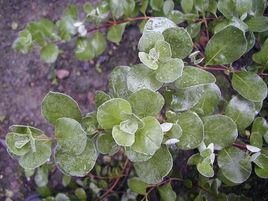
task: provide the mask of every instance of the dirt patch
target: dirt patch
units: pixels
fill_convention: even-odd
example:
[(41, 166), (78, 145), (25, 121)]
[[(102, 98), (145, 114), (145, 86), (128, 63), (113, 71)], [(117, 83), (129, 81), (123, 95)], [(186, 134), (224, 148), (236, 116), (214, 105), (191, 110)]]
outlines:
[[(135, 50), (140, 33), (138, 29), (133, 27), (129, 27), (125, 34), (120, 46), (109, 44), (109, 54), (107, 52), (92, 62), (80, 62), (75, 59), (73, 53), (73, 44), (71, 43), (61, 46), (67, 51), (57, 61), (53, 67), (40, 61), (38, 54), (38, 50), (34, 50), (31, 54), (24, 55), (14, 52), (11, 48), (12, 43), (16, 37), (19, 30), (22, 30), (29, 21), (41, 19), (43, 17), (55, 20), (59, 18), (69, 3), (76, 3), (82, 5), (85, 1), (52, 0), (48, 1), (43, 0), (41, 1), (0, 0), (0, 53), (1, 57), (0, 62), (0, 119), (5, 119), (0, 121), (0, 139), (4, 138), (10, 125), (15, 124), (22, 124), (31, 125), (42, 129), (49, 134), (53, 132), (52, 127), (41, 117), (40, 106), (41, 102), (46, 93), (51, 90), (63, 92), (73, 97), (79, 104), (84, 114), (95, 109), (94, 101), (93, 97), (96, 90), (106, 90), (107, 80), (107, 76), (113, 67), (117, 65), (124, 65), (137, 62), (137, 53)], [(4, 200), (4, 197), (13, 195), (12, 200), (22, 200), (33, 192), (35, 188), (31, 181), (27, 181), (24, 176), (22, 168), (19, 167), (18, 163), (9, 156), (4, 148), (0, 145), (0, 200)], [(58, 69), (67, 69), (70, 73), (69, 78), (59, 81), (57, 85), (52, 84), (52, 80), (49, 80), (53, 68)], [(18, 23), (18, 30), (12, 30), (11, 26), (13, 22)], [(102, 73), (99, 73), (96, 69), (96, 63), (99, 63)]]

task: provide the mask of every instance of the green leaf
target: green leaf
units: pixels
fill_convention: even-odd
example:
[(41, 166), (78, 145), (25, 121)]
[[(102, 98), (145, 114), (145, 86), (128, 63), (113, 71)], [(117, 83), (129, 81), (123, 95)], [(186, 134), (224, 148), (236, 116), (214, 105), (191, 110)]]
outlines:
[(76, 58), (82, 61), (87, 61), (93, 59), (95, 56), (95, 52), (93, 46), (93, 44), (87, 38), (79, 37), (76, 44), (75, 54)]
[(197, 164), (197, 169), (200, 174), (206, 177), (213, 177), (214, 175), (214, 171), (212, 165), (207, 162), (203, 161), (203, 162)]
[(204, 136), (204, 128), (202, 120), (199, 117), (196, 113), (189, 111), (179, 114), (177, 119), (180, 126), (182, 130), (182, 135), (179, 140), (180, 140), (177, 144), (177, 145), (180, 149), (187, 150), (196, 148), (200, 145), (203, 140)]
[(101, 133), (103, 134), (98, 135), (96, 142), (96, 147), (99, 152), (103, 154), (107, 154), (112, 155), (116, 153), (119, 149), (119, 147), (114, 140), (111, 134)]
[(164, 38), (162, 34), (158, 32), (144, 32), (138, 43), (138, 49), (142, 52), (150, 52), (148, 51), (154, 47), (156, 42), (159, 40), (164, 40)]
[(80, 124), (80, 123), (73, 119), (63, 117), (58, 119), (55, 124), (55, 136), (57, 140), (58, 145), (59, 145), (62, 152), (67, 152), (67, 153), (76, 155), (81, 154), (84, 150), (86, 146), (87, 137), (85, 132)]
[(254, 61), (259, 64), (266, 66), (268, 65), (268, 39), (266, 39), (262, 46), (260, 51), (254, 54), (253, 55), (252, 57), (253, 61)]
[(70, 201), (70, 199), (66, 194), (62, 193), (58, 193), (55, 198), (55, 201)]
[(225, 110), (225, 115), (226, 115), (232, 118), (237, 125), (238, 129), (241, 130), (245, 129), (246, 128), (253, 122), (255, 115), (255, 108), (254, 103), (244, 99), (237, 96), (234, 96), (230, 101), (227, 106)]
[(125, 153), (129, 160), (133, 162), (141, 162), (149, 160), (152, 156), (151, 155), (147, 155), (142, 153), (139, 153), (135, 151), (130, 147), (125, 147)]
[(218, 114), (216, 115), (207, 116), (202, 119), (204, 124), (204, 141), (207, 146), (211, 143), (215, 144), (214, 145), (216, 150), (220, 150), (228, 146), (231, 146), (235, 141), (238, 135), (238, 132), (237, 127), (235, 123), (230, 117), (223, 115)]
[(111, 97), (106, 93), (102, 91), (98, 90), (95, 92), (95, 103), (97, 108), (102, 104), (107, 101), (111, 99)]
[(254, 16), (262, 16), (265, 10), (267, 5), (267, 1), (265, 0), (256, 0), (252, 1), (252, 8), (251, 10)]
[(114, 16), (117, 20), (118, 19), (122, 16), (123, 16), (124, 12), (124, 9), (122, 0), (109, 0), (109, 5), (113, 18)]
[[(8, 151), (16, 155), (20, 156), (24, 155), (30, 151), (31, 151), (30, 144), (28, 142), (29, 142), (29, 138), (26, 134), (22, 134), (11, 132), (9, 134), (8, 132), (5, 138), (5, 141), (7, 145)], [(18, 142), (27, 142), (27, 143), (22, 146), (16, 146), (17, 141)]]
[(264, 100), (266, 98), (267, 94), (267, 86), (266, 84), (261, 77), (256, 74), (256, 73), (244, 71), (240, 71), (242, 72), (237, 72), (233, 74), (232, 83), (233, 88), (242, 96), (247, 99), (254, 102), (260, 102)]
[(129, 134), (135, 134), (135, 133), (137, 130), (139, 126), (138, 122), (134, 119), (128, 119), (126, 120), (121, 122), (119, 126), (121, 131), (125, 132)]
[(68, 6), (64, 11), (64, 16), (69, 16), (73, 18), (73, 19), (77, 19), (78, 17), (78, 9), (76, 5), (72, 4)]
[(96, 133), (98, 128), (98, 124), (96, 116), (96, 112), (90, 112), (92, 113), (88, 113), (85, 117), (83, 117), (81, 124), (83, 128), (87, 133), (87, 135), (92, 135)]
[(242, 183), (248, 179), (251, 173), (252, 168), (251, 163), (247, 158), (247, 154), (244, 151), (234, 147), (229, 147), (224, 149), (219, 152), (217, 160), (218, 160), (218, 165), (224, 177), (225, 177), (230, 181), (236, 184), (238, 184)]
[(127, 73), (129, 72), (130, 68), (131, 67), (125, 66), (118, 66), (113, 69), (109, 76), (109, 86), (108, 84), (110, 94), (115, 98), (126, 98), (129, 96), (130, 92), (128, 89), (127, 82)]
[(177, 25), (172, 21), (167, 18), (163, 17), (153, 17), (148, 20), (144, 27), (143, 34), (147, 33), (151, 34), (153, 32), (157, 32), (162, 33), (167, 29), (173, 27), (177, 27)]
[(204, 13), (208, 10), (209, 4), (210, 3), (209, 0), (195, 0), (194, 6), (196, 11), (201, 12), (199, 13)]
[(166, 41), (170, 44), (172, 52), (172, 57), (183, 59), (189, 55), (191, 53), (192, 49), (192, 40), (188, 32), (183, 28), (177, 27), (172, 27), (174, 28), (169, 28), (164, 31), (163, 34), (165, 41)]
[(85, 190), (82, 188), (78, 188), (75, 190), (75, 194), (77, 198), (79, 198), (80, 201), (86, 201), (87, 200), (87, 196)]
[(173, 160), (171, 155), (169, 151), (166, 147), (161, 147), (153, 156), (152, 158), (147, 161), (134, 163), (134, 167), (138, 176), (139, 176), (140, 180), (146, 183), (151, 184), (156, 184), (162, 181), (164, 177), (168, 175), (168, 174), (171, 170), (173, 165)]
[(24, 54), (28, 53), (32, 48), (33, 46), (32, 36), (30, 32), (28, 30), (24, 30), (20, 32), (19, 33), (19, 37), (14, 41), (12, 46), (13, 48), (14, 49)]
[(75, 21), (72, 17), (68, 16), (64, 16), (66, 17), (62, 17), (61, 20), (57, 21), (56, 25), (59, 31), (59, 35), (62, 40), (67, 41), (71, 40), (72, 36), (76, 34), (77, 33), (77, 29), (74, 25)]
[(161, 201), (176, 201), (177, 196), (175, 192), (174, 192), (170, 183), (163, 185), (158, 188), (158, 191), (160, 195), (161, 199)]
[(162, 83), (158, 81), (155, 77), (154, 71), (146, 67), (145, 65), (141, 64), (136, 64), (138, 65), (134, 65), (128, 73), (127, 77), (127, 81), (128, 89), (133, 92), (137, 91), (141, 89), (149, 89), (153, 91), (155, 91), (159, 89), (162, 85)]
[(168, 132), (164, 134), (164, 138), (163, 143), (167, 144), (171, 141), (170, 140), (176, 139), (179, 140), (182, 134), (182, 130), (179, 124), (178, 123), (177, 121), (176, 123), (174, 123), (172, 127)]
[(218, 8), (219, 10), (226, 18), (239, 17), (244, 14), (249, 12), (251, 10), (252, 6), (252, 1), (250, 0), (219, 0), (218, 3)]
[(163, 0), (150, 0), (150, 6), (151, 6), (153, 10), (160, 11), (162, 9), (164, 2)]
[(139, 194), (144, 195), (146, 193), (146, 189), (148, 186), (149, 185), (139, 179), (138, 177), (134, 177), (129, 179), (128, 180), (128, 187), (130, 188), (132, 192), (135, 192)]
[(36, 144), (36, 151), (34, 152), (30, 151), (24, 155), (19, 158), (19, 164), (25, 169), (34, 169), (42, 165), (47, 162), (51, 155), (51, 145), (50, 147), (49, 143), (45, 143), (40, 141), (37, 141)]
[(152, 51), (153, 50), (155, 51), (154, 47), (153, 49), (152, 49), (151, 49), (149, 54), (148, 54), (144, 52), (140, 52), (139, 51), (138, 56), (140, 60), (144, 65), (150, 69), (155, 70), (158, 68), (158, 63), (157, 65), (158, 58), (156, 59), (152, 57), (151, 56), (150, 54)]
[(255, 172), (258, 177), (266, 179), (268, 178), (268, 158), (267, 154), (263, 153), (253, 162), (258, 165), (255, 165)]
[(262, 117), (257, 117), (254, 121), (252, 128), (252, 132), (257, 132), (259, 135), (264, 136), (268, 134), (268, 125), (266, 120)]
[(180, 88), (181, 89), (193, 86), (200, 85), (204, 85), (217, 82), (215, 76), (211, 73), (196, 67), (188, 66), (186, 66), (183, 71), (183, 72), (182, 76), (177, 79), (175, 83), (176, 87)]
[(120, 127), (117, 125), (115, 126), (114, 126), (112, 130), (112, 134), (113, 138), (118, 145), (121, 146), (131, 146), (135, 141), (135, 135), (133, 134), (128, 133), (121, 130), (120, 131)]
[(255, 46), (256, 39), (254, 33), (250, 31), (248, 31), (247, 33), (246, 31), (245, 37), (246, 35), (247, 43), (247, 49), (246, 53), (250, 50)]
[(125, 120), (124, 119), (124, 114), (122, 113), (131, 114), (132, 112), (131, 106), (129, 102), (123, 99), (119, 98), (115, 98), (107, 101), (100, 106), (97, 111), (97, 118), (98, 122), (103, 129), (109, 129), (113, 128), (114, 125), (119, 125), (121, 121)]
[(76, 101), (72, 98), (71, 97), (61, 93), (55, 92), (49, 92), (45, 97), (42, 102), (42, 106), (41, 110), (42, 114), (50, 123), (55, 124), (55, 123), (58, 118), (65, 117), (74, 119), (79, 122), (81, 121), (81, 113), (78, 105)]
[(230, 25), (214, 34), (212, 38), (209, 41), (205, 49), (206, 61), (207, 61), (206, 65), (221, 64), (229, 64), (237, 60), (246, 52), (247, 48), (247, 42), (243, 31), (238, 28)]
[(193, 108), (194, 111), (199, 115), (204, 115), (202, 116), (208, 115), (214, 113), (216, 107), (219, 103), (221, 98), (221, 92), (219, 88), (216, 84), (207, 84), (209, 85), (204, 86), (204, 94), (200, 100)]
[(201, 29), (201, 24), (203, 23), (199, 22), (197, 23), (193, 23), (187, 26), (187, 31), (191, 37), (192, 39), (197, 37), (198, 36)]
[(101, 32), (98, 31), (94, 33), (91, 39), (91, 43), (94, 49), (95, 53), (96, 57), (97, 56), (101, 55), (105, 50), (107, 46), (106, 38), (105, 38)]
[(135, 8), (135, 1), (133, 0), (125, 0), (123, 1), (124, 15), (126, 16), (130, 16), (132, 15)]
[(34, 178), (35, 184), (39, 187), (43, 187), (47, 185), (48, 183), (48, 168), (46, 166), (42, 166), (38, 168)]
[(246, 23), (248, 26), (250, 31), (255, 32), (264, 32), (268, 30), (268, 17), (262, 16), (255, 16), (257, 17), (253, 17), (246, 21)]
[(161, 127), (159, 123), (155, 118), (149, 116), (142, 119), (143, 123), (144, 121), (144, 126), (137, 131), (135, 135), (135, 142), (132, 146), (132, 149), (137, 152), (149, 155), (153, 155), (160, 147), (163, 139), (163, 133)]
[(156, 40), (155, 46), (156, 52), (159, 52), (159, 60), (164, 61), (165, 61), (171, 58), (172, 55), (171, 50), (170, 44), (163, 40), (158, 40), (157, 42)]
[(200, 154), (201, 153), (196, 153), (198, 154), (194, 154), (192, 155), (188, 158), (187, 165), (196, 165), (202, 162), (203, 158)]
[(167, 15), (173, 10), (174, 10), (175, 5), (174, 4), (173, 0), (166, 0), (164, 3), (163, 7), (163, 11), (165, 15)]
[(181, 3), (182, 11), (183, 9), (184, 13), (190, 13), (191, 12), (193, 8), (194, 0), (182, 0)]
[(160, 112), (162, 108), (164, 105), (164, 99), (160, 93), (152, 91), (148, 89), (141, 89), (141, 90), (134, 92), (128, 99), (133, 109), (133, 112), (140, 117), (153, 116), (157, 116)]
[(120, 40), (121, 42), (122, 36), (123, 35), (126, 25), (126, 23), (121, 23), (123, 24), (114, 25), (112, 26), (108, 29), (107, 38), (109, 41), (119, 44)]
[(171, 109), (176, 112), (184, 111), (188, 110), (192, 108), (200, 101), (204, 94), (204, 87), (202, 86), (194, 86), (188, 88), (177, 90), (176, 92), (172, 93), (172, 100), (170, 106)]
[(95, 164), (98, 155), (94, 144), (92, 140), (88, 139), (86, 143), (86, 147), (82, 153), (78, 155), (71, 155), (67, 153), (63, 153), (61, 149), (57, 149), (55, 157), (55, 162), (59, 169), (64, 173), (68, 175), (73, 176), (82, 177), (86, 175), (91, 171)]
[(166, 83), (174, 82), (174, 81), (182, 75), (184, 64), (182, 60), (177, 58), (172, 58), (162, 63), (160, 63), (158, 68), (156, 71), (156, 79), (161, 82)]
[(59, 53), (59, 49), (58, 49), (57, 45), (53, 44), (49, 44), (47, 45), (41, 49), (40, 55), (41, 59), (47, 63), (53, 63), (55, 62), (57, 58)]

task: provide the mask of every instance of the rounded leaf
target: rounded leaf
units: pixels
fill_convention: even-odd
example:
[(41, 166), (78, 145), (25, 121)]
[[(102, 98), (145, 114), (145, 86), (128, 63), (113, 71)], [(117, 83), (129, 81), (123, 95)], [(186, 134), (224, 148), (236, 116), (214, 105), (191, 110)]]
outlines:
[(254, 102), (260, 102), (264, 100), (267, 96), (267, 86), (266, 84), (261, 77), (256, 74), (256, 73), (244, 71), (240, 71), (242, 72), (237, 72), (233, 74), (232, 83), (233, 88), (242, 96), (247, 99)]
[(176, 144), (180, 149), (187, 150), (196, 148), (200, 145), (203, 140), (204, 136), (204, 128), (202, 120), (199, 117), (195, 112), (187, 111), (189, 112), (185, 112), (178, 115), (177, 119), (180, 126), (182, 130), (182, 134), (180, 138), (179, 139), (180, 141)]
[(217, 158), (218, 161), (218, 165), (224, 177), (225, 177), (230, 181), (236, 184), (238, 184), (242, 183), (247, 180), (250, 176), (252, 170), (251, 161), (247, 159), (247, 155), (244, 151), (234, 147), (229, 147), (220, 151)]
[(152, 116), (157, 116), (160, 112), (164, 104), (164, 99), (160, 93), (147, 89), (141, 89), (141, 90), (134, 92), (128, 99), (133, 109), (133, 112), (137, 115), (141, 117)]
[(207, 162), (203, 161), (203, 162), (197, 164), (197, 169), (199, 173), (205, 177), (213, 177), (214, 175), (214, 171), (212, 165)]
[(114, 125), (118, 125), (121, 123), (120, 122), (124, 120), (124, 113), (127, 114), (131, 114), (132, 112), (131, 106), (129, 102), (123, 99), (119, 98), (115, 98), (107, 101), (100, 106), (97, 111), (97, 120), (101, 127), (101, 128), (105, 129), (109, 129), (113, 128)]
[(96, 142), (96, 147), (99, 152), (103, 154), (107, 154), (112, 155), (116, 153), (119, 149), (119, 147), (114, 140), (111, 134), (101, 133), (103, 134), (98, 135)]
[(211, 73), (196, 67), (190, 66), (185, 66), (183, 70), (182, 76), (177, 79), (175, 83), (176, 87), (180, 88), (181, 89), (193, 86), (200, 85), (204, 85), (217, 82), (215, 76)]
[(148, 155), (141, 153), (139, 153), (135, 151), (130, 147), (125, 147), (125, 153), (129, 160), (133, 162), (141, 162), (149, 160), (152, 156), (153, 155)]
[(153, 155), (160, 147), (163, 139), (163, 133), (161, 127), (159, 123), (155, 118), (149, 116), (142, 119), (144, 123), (144, 126), (137, 131), (135, 135), (135, 142), (132, 146), (132, 149), (137, 152), (149, 155)]
[(182, 60), (177, 58), (172, 58), (164, 62), (159, 63), (158, 68), (156, 71), (156, 79), (160, 82), (165, 83), (169, 83), (174, 81), (182, 75), (184, 64)]
[(193, 45), (191, 37), (187, 31), (183, 28), (179, 27), (172, 27), (174, 28), (169, 28), (164, 31), (163, 34), (164, 37), (166, 42), (167, 41), (170, 44), (172, 52), (172, 57), (183, 59), (188, 56), (191, 52), (193, 47)]
[(37, 141), (36, 144), (36, 148), (35, 152), (30, 151), (24, 155), (20, 157), (19, 162), (20, 166), (21, 166), (25, 169), (34, 169), (42, 165), (49, 160), (49, 159), (51, 155), (51, 147), (49, 143), (45, 143), (40, 141)]
[(173, 165), (173, 160), (171, 155), (169, 151), (166, 147), (161, 147), (153, 156), (152, 158), (147, 161), (134, 163), (134, 167), (136, 171), (137, 174), (142, 181), (149, 184), (156, 184), (162, 181), (164, 177), (168, 175), (168, 174), (171, 170)]
[(45, 97), (42, 102), (41, 110), (42, 114), (50, 123), (55, 124), (55, 123), (58, 118), (65, 117), (74, 119), (79, 122), (81, 121), (81, 113), (78, 105), (76, 101), (72, 98), (71, 97), (61, 93), (55, 92), (49, 92)]
[(172, 21), (167, 18), (163, 17), (153, 17), (155, 18), (150, 18), (146, 23), (144, 27), (143, 32), (144, 33), (158, 32), (161, 33), (167, 29), (173, 27), (177, 27), (177, 25)]
[(240, 97), (236, 96), (234, 96), (230, 101), (227, 106), (225, 110), (225, 115), (226, 115), (232, 118), (237, 125), (238, 129), (241, 130), (245, 129), (246, 128), (253, 122), (255, 115), (255, 107), (254, 103)]
[(116, 143), (120, 146), (131, 146), (135, 141), (135, 135), (133, 134), (128, 133), (120, 130), (120, 127), (117, 125), (113, 127), (112, 132), (113, 139), (114, 139)]
[(214, 34), (212, 38), (209, 41), (205, 49), (206, 61), (207, 61), (206, 65), (221, 64), (228, 64), (232, 63), (238, 59), (246, 52), (247, 48), (247, 41), (244, 32), (238, 28), (234, 26), (227, 26), (227, 27), (221, 30)]
[(158, 81), (155, 77), (155, 75), (154, 71), (146, 67), (145, 65), (141, 64), (136, 64), (138, 65), (134, 65), (128, 73), (127, 78), (127, 85), (129, 90), (133, 92), (137, 91), (141, 89), (150, 89), (153, 91), (155, 91), (159, 89), (162, 85), (162, 83)]
[(235, 123), (230, 117), (223, 115), (217, 114), (219, 115), (215, 115), (207, 116), (202, 119), (204, 124), (204, 141), (207, 146), (211, 143), (215, 144), (214, 145), (216, 150), (219, 150), (225, 148), (223, 147), (231, 146), (233, 142), (235, 142), (236, 139), (238, 135), (238, 132), (237, 127)]
[(56, 150), (55, 161), (56, 164), (63, 173), (73, 176), (82, 177), (86, 175), (91, 171), (95, 164), (98, 156), (95, 146), (92, 140), (88, 139), (86, 143), (87, 143), (86, 147), (82, 153), (78, 155), (71, 155), (67, 153), (62, 152), (62, 150), (60, 149)]
[(82, 153), (85, 150), (87, 138), (86, 133), (83, 129), (80, 123), (73, 119), (67, 118), (63, 117), (65, 118), (60, 118), (56, 121), (55, 126), (55, 136), (57, 140), (58, 145), (59, 145), (62, 152), (68, 152), (68, 153), (77, 155)]
[(164, 40), (164, 38), (162, 34), (158, 32), (144, 32), (138, 43), (138, 47), (139, 51), (144, 52), (149, 52), (149, 50), (150, 50), (154, 47), (156, 42), (159, 40)]
[[(5, 141), (7, 145), (8, 151), (16, 155), (20, 156), (24, 155), (30, 151), (31, 151), (31, 148), (29, 143), (29, 139), (27, 135), (25, 134), (20, 134), (12, 132), (9, 133), (8, 132), (5, 138)], [(16, 147), (16, 142), (23, 142), (23, 141), (27, 143), (22, 146), (18, 147), (17, 145)]]
[(53, 63), (55, 62), (57, 58), (59, 53), (59, 49), (58, 49), (57, 45), (53, 44), (49, 44), (45, 46), (41, 49), (40, 55), (42, 60), (48, 63)]

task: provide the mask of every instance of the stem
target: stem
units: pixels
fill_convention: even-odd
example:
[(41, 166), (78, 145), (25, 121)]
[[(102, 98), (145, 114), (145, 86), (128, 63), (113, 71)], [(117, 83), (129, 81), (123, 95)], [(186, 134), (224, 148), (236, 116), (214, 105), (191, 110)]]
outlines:
[(247, 148), (245, 144), (243, 144), (233, 143), (233, 146), (238, 148), (242, 150), (247, 150)]
[[(120, 177), (116, 178), (116, 179), (110, 188), (106, 190), (106, 191), (101, 197), (96, 200), (97, 201), (103, 200), (106, 196), (107, 197), (112, 191), (113, 193), (113, 190), (116, 186), (121, 178), (122, 177)], [(129, 163), (129, 161), (127, 158), (126, 161), (125, 161), (121, 175), (123, 175)]]

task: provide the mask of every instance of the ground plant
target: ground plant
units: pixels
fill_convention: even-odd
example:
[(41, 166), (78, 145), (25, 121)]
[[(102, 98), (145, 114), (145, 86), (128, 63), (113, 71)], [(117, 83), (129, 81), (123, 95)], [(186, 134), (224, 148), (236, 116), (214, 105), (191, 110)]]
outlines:
[[(83, 7), (83, 19), (74, 5), (66, 9), (63, 16), (55, 23), (46, 19), (29, 23), (14, 42), (13, 47), (20, 52), (27, 53), (34, 47), (40, 47), (40, 58), (46, 62), (53, 63), (61, 53), (59, 46), (68, 41), (76, 41), (74, 53), (79, 60), (90, 60), (102, 54), (107, 47), (107, 40), (119, 44), (126, 26), (138, 21), (142, 34), (137, 45), (139, 63), (127, 66), (120, 65), (115, 67), (109, 75), (107, 92), (97, 91), (95, 95), (96, 110), (83, 115), (76, 101), (66, 94), (51, 91), (44, 98), (41, 105), (41, 113), (48, 123), (54, 126), (54, 134), (50, 136), (40, 129), (25, 125), (11, 125), (5, 139), (8, 151), (13, 158), (17, 160), (28, 176), (34, 176), (37, 185), (44, 188), (47, 184), (49, 172), (59, 170), (64, 174), (63, 183), (67, 188), (75, 189), (74, 193), (62, 192), (53, 195), (44, 190), (40, 193), (45, 201), (56, 200), (118, 200), (209, 201), (221, 201), (252, 200), (240, 194), (228, 193), (218, 190), (223, 186), (231, 189), (247, 181), (252, 176), (268, 179), (268, 129), (265, 97), (267, 97), (266, 71), (268, 64), (268, 18), (264, 14), (268, 3), (264, 0), (183, 0), (179, 1), (163, 0), (138, 1), (130, 0), (109, 0), (93, 5), (86, 3)], [(195, 180), (189, 180), (186, 175), (180, 174), (175, 162), (182, 152), (188, 153), (186, 168), (195, 172)], [(179, 184), (195, 189), (186, 194), (175, 188)], [(239, 62), (241, 58), (248, 57), (246, 65)], [(122, 192), (115, 190), (123, 185)]]

